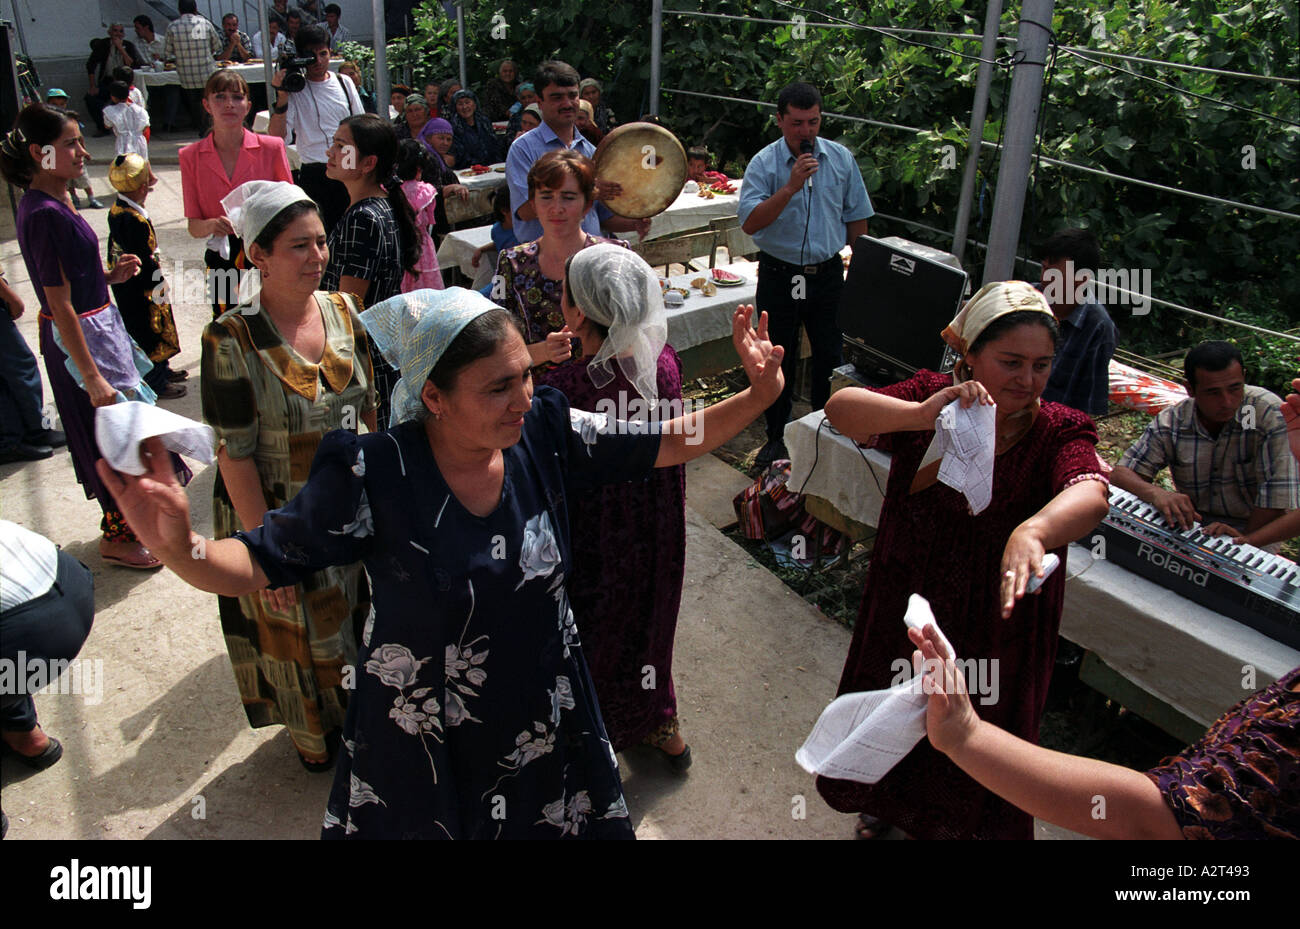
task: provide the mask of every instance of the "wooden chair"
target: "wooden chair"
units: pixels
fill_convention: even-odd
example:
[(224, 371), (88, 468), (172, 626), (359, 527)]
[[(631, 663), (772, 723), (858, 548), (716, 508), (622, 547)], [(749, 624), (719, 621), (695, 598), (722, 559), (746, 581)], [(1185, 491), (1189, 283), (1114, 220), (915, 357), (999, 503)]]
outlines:
[(658, 239), (638, 244), (632, 249), (638, 254), (652, 267), (664, 267), (666, 272), (669, 264), (680, 264), (689, 267), (692, 259), (698, 256), (709, 255), (709, 267), (714, 267), (718, 237), (718, 231), (711, 230), (704, 232), (692, 233), (672, 238)]

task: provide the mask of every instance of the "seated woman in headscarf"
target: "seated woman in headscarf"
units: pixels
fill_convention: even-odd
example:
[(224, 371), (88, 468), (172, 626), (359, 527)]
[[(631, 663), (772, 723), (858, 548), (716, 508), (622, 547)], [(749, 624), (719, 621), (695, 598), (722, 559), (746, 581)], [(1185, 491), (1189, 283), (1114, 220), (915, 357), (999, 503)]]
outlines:
[(598, 129), (603, 133), (607, 133), (617, 126), (617, 122), (612, 111), (602, 100), (602, 86), (595, 78), (586, 78), (580, 82), (579, 91), (580, 98), (591, 103), (594, 113), (593, 120)]
[(781, 350), (766, 340), (766, 317), (752, 330), (753, 307), (736, 309), (732, 337), (751, 385), (740, 394), (648, 433), (604, 415), (572, 409), (562, 393), (543, 385), (533, 392), (527, 348), (512, 317), (475, 292), (452, 288), (400, 296), (367, 310), (365, 322), (378, 348), (404, 376), (394, 390), (393, 428), (365, 437), (338, 430), (323, 439), (302, 492), (252, 531), (205, 545), (206, 558), (196, 560), (187, 496), (164, 466), (162, 445), (151, 439), (144, 448), (152, 473), (139, 479), (100, 468), (132, 526), (177, 575), (199, 588), (239, 597), (269, 586), (285, 586), (324, 566), (362, 561), (373, 580), (375, 605), (365, 626), (336, 776), (324, 820), (323, 837), (410, 838), (632, 837), (633, 830), (569, 602), (568, 580), (574, 568), (565, 498), (603, 483), (644, 479), (711, 450), (753, 421), (782, 391)]
[[(986, 718), (1022, 738), (1035, 741), (1054, 664), (1064, 594), (1066, 545), (1092, 529), (1108, 512), (1106, 467), (1096, 454), (1097, 433), (1088, 415), (1057, 403), (1039, 403), (1053, 361), (1059, 330), (1049, 306), (1038, 291), (1021, 281), (986, 284), (942, 333), (952, 348), (962, 356), (952, 376), (923, 370), (907, 380), (876, 390), (849, 388), (834, 393), (826, 407), (827, 420), (846, 437), (893, 453), (893, 461), (861, 607), (838, 693), (884, 689), (894, 682), (893, 660), (912, 654), (901, 623), (911, 593), (927, 598), (956, 652), (964, 658), (998, 661), (1001, 694), (1015, 694), (986, 708)], [(1032, 819), (989, 792), (923, 742), (876, 784), (818, 778), (818, 789), (834, 809), (860, 813), (859, 837), (879, 837), (891, 823), (917, 838), (1032, 838)], [(962, 493), (938, 481), (939, 460), (920, 466), (934, 437), (936, 417), (953, 401), (996, 405), (996, 439), (991, 502), (976, 516)], [(1043, 557), (1051, 550), (1063, 563), (1033, 596), (1024, 596), (1031, 576), (1042, 576)]]
[(514, 61), (505, 58), (500, 64), (496, 75), (487, 82), (483, 89), (483, 109), (488, 119), (498, 121), (509, 119), (511, 106), (516, 103), (516, 94), (518, 83), (518, 71)]
[[(571, 606), (583, 632), (587, 658), (608, 732), (616, 752), (644, 742), (662, 750), (676, 772), (690, 765), (689, 749), (680, 735), (671, 669), (674, 636), (685, 568), (685, 468), (657, 469), (648, 481), (608, 486), (568, 496), (575, 569), (571, 577)], [(681, 409), (681, 366), (675, 351), (666, 344), (667, 324), (657, 275), (640, 256), (624, 248), (603, 242), (575, 253), (567, 262), (561, 308), (566, 327), (582, 342), (574, 361), (536, 376), (537, 383), (557, 387), (574, 407), (655, 421), (671, 418)], [(645, 687), (647, 668), (653, 669), (653, 686)]]
[(467, 167), (475, 165), (491, 165), (501, 160), (501, 146), (486, 115), (479, 111), (477, 98), (473, 91), (465, 89), (457, 92), (453, 97), (455, 111), (451, 119), (453, 134), (452, 150), (457, 167)]

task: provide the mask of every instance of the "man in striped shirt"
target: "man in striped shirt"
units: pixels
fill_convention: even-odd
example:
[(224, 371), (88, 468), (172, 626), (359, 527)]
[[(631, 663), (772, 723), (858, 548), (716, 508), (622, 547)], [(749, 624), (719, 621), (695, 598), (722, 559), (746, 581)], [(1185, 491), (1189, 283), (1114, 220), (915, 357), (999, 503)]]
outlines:
[(175, 61), (183, 99), (194, 123), (195, 131), (202, 137), (206, 127), (201, 103), (202, 91), (207, 79), (216, 68), (216, 59), (223, 49), (221, 33), (210, 21), (198, 15), (195, 0), (178, 0), (177, 7), (181, 15), (168, 26), (165, 41), (166, 57)]
[[(1300, 479), (1290, 449), (1280, 398), (1263, 388), (1247, 386), (1240, 351), (1228, 342), (1208, 341), (1194, 347), (1185, 358), (1184, 370), (1189, 399), (1158, 414), (1115, 468), (1110, 481), (1156, 507), (1170, 524), (1186, 529), (1199, 520), (1207, 534), (1242, 536), (1253, 545), (1253, 535), (1300, 505)], [(1169, 492), (1152, 483), (1163, 467), (1169, 466), (1175, 490)]]

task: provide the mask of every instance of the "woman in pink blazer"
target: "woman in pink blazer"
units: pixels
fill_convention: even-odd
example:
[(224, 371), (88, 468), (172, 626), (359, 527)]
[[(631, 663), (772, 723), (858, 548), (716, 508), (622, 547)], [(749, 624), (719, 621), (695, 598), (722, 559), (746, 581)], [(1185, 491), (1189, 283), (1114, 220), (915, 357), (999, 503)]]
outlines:
[(240, 75), (219, 68), (208, 80), (203, 91), (203, 106), (214, 124), (211, 132), (200, 140), (179, 150), (185, 216), (190, 236), (208, 240), (204, 260), (209, 273), (209, 293), (215, 319), (236, 303), (240, 275), (248, 266), (242, 243), (225, 214), (221, 200), (235, 188), (253, 179), (293, 182), (283, 139), (251, 132), (243, 126), (251, 105), (249, 85)]

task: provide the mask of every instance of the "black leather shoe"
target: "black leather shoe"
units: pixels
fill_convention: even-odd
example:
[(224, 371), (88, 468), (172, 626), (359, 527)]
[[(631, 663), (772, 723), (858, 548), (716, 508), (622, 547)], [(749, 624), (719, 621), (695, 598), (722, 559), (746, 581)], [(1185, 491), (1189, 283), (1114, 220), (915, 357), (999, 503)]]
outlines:
[(28, 444), (36, 446), (48, 446), (52, 448), (60, 448), (66, 446), (67, 440), (65, 433), (62, 431), (54, 429), (47, 429), (35, 434), (26, 440)]
[(48, 445), (35, 445), (25, 442), (21, 442), (16, 445), (0, 452), (0, 464), (48, 459), (53, 455), (53, 448)]

